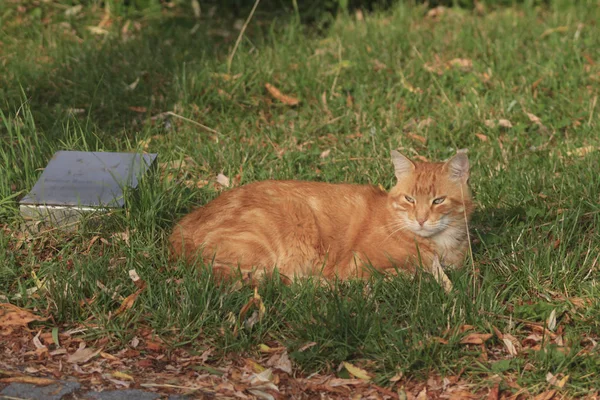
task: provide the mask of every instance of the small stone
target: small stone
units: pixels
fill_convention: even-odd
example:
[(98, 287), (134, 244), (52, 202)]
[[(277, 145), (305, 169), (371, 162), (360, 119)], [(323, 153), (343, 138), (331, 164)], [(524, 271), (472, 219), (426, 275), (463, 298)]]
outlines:
[(5, 388), (0, 393), (1, 396), (16, 398), (44, 400), (60, 400), (62, 397), (72, 393), (80, 388), (81, 386), (78, 382), (62, 381), (57, 381), (57, 383), (46, 386), (38, 386), (30, 384), (16, 383), (11, 384)]
[(104, 400), (120, 400), (124, 399), (131, 400), (156, 400), (161, 398), (161, 395), (156, 393), (150, 392), (146, 392), (141, 390), (135, 389), (130, 389), (126, 390), (111, 390), (100, 392), (90, 392), (85, 395), (85, 399)]

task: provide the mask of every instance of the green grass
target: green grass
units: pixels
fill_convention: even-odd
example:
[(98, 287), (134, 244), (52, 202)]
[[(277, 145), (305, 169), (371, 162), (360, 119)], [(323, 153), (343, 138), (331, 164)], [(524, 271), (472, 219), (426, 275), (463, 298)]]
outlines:
[[(598, 280), (600, 173), (597, 99), (600, 86), (600, 12), (596, 1), (555, 2), (545, 7), (527, 5), (486, 10), (485, 14), (455, 9), (437, 19), (425, 18), (426, 8), (403, 6), (365, 16), (364, 22), (343, 15), (322, 33), (294, 24), (294, 18), (271, 18), (258, 10), (227, 72), (227, 60), (238, 33), (229, 18), (197, 21), (179, 8), (133, 13), (118, 11), (98, 35), (87, 28), (99, 24), (104, 11), (90, 6), (71, 17), (65, 14), (66, 7), (54, 1), (20, 9), (11, 2), (0, 6), (0, 110), (0, 217), (5, 225), (0, 237), (0, 294), (24, 308), (46, 310), (62, 330), (82, 324), (95, 324), (92, 337), (108, 337), (110, 349), (119, 348), (143, 328), (151, 328), (171, 346), (199, 350), (214, 346), (219, 356), (241, 352), (253, 355), (260, 343), (278, 342), (286, 347), (300, 372), (335, 372), (341, 360), (365, 366), (382, 385), (398, 372), (419, 380), (434, 372), (452, 376), (465, 367), (464, 375), (484, 387), (493, 385), (491, 376), (496, 373), (537, 393), (547, 389), (546, 373), (571, 375), (564, 390), (577, 397), (598, 388), (591, 373), (600, 371), (598, 349), (590, 349), (583, 338), (599, 338)], [(395, 148), (434, 160), (446, 158), (458, 148), (468, 148), (472, 165), (472, 185), (478, 206), (472, 225), (474, 259), (464, 269), (448, 273), (456, 288), (448, 295), (428, 276), (319, 285), (309, 281), (285, 286), (275, 277), (258, 288), (267, 310), (263, 319), (248, 330), (237, 316), (253, 294), (252, 288), (218, 285), (208, 271), (169, 261), (165, 242), (171, 226), (182, 214), (218, 195), (213, 184), (196, 185), (196, 181), (212, 181), (221, 172), (233, 179), (239, 173), (242, 184), (269, 178), (394, 185), (389, 150)], [(113, 213), (101, 228), (92, 223), (68, 235), (56, 231), (30, 236), (21, 234), (17, 200), (31, 188), (54, 151), (62, 149), (120, 151), (143, 150), (160, 153), (160, 163), (184, 164), (146, 180), (122, 212)], [(524, 349), (512, 360), (496, 336), (487, 342), (488, 360), (480, 358), (481, 348), (461, 345), (459, 328), (467, 323), (480, 333), (493, 333), (493, 326), (522, 340), (532, 332), (524, 321), (544, 323), (554, 309), (565, 346), (547, 345), (541, 350)], [(133, 268), (148, 285), (130, 310), (113, 317), (122, 299), (136, 290), (127, 273)], [(300, 105), (292, 108), (273, 100), (264, 89), (267, 82), (300, 99)], [(212, 128), (217, 134), (181, 118), (151, 118), (167, 110)], [(472, 60), (472, 68), (444, 67), (455, 58)], [(27, 290), (34, 286), (33, 271), (47, 286), (28, 296)], [(486, 120), (509, 119), (513, 128), (490, 127)], [(309, 341), (318, 343), (304, 352), (298, 350)], [(527, 112), (541, 118), (542, 127), (532, 121)], [(423, 145), (414, 134), (428, 139)], [(429, 117), (435, 122), (418, 125)], [(588, 145), (594, 151), (581, 154)]]

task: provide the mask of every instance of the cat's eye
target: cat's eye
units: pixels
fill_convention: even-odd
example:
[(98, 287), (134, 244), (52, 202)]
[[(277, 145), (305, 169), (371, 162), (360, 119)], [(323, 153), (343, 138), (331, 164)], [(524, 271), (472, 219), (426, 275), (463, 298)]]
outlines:
[(414, 198), (413, 198), (409, 196), (405, 196), (406, 201), (410, 203), (414, 203), (415, 202)]
[(434, 205), (438, 205), (443, 203), (445, 201), (446, 197), (441, 197), (434, 199), (433, 202)]

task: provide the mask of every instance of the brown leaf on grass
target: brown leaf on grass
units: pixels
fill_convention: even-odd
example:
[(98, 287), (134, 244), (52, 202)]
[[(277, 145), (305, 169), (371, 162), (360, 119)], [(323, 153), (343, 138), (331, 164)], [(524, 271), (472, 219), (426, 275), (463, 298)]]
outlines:
[(140, 278), (135, 269), (132, 269), (128, 271), (128, 273), (130, 278), (139, 289), (141, 289), (145, 287), (145, 282)]
[(2, 378), (0, 379), (0, 383), (19, 383), (32, 384), (38, 386), (45, 386), (57, 383), (56, 380), (38, 377), (24, 376), (12, 376), (14, 377)]
[(145, 151), (149, 149), (149, 146), (152, 140), (152, 138), (146, 138), (148, 139), (143, 139), (138, 142), (138, 146), (143, 150)]
[(357, 378), (362, 380), (367, 381), (371, 380), (371, 377), (368, 372), (361, 368), (357, 367), (352, 364), (347, 362), (343, 362), (343, 365), (346, 370), (353, 376)]
[(512, 341), (511, 342), (510, 338), (504, 337), (502, 340), (507, 350), (507, 351), (511, 357), (514, 357), (518, 355), (517, 349), (516, 348)]
[(531, 122), (535, 123), (534, 124), (543, 126), (543, 125), (540, 118), (531, 113), (527, 112), (526, 113), (526, 114)]
[(460, 58), (456, 58), (450, 61), (449, 60), (449, 65), (455, 68), (462, 70), (463, 72), (467, 72), (471, 70), (473, 66), (473, 64), (472, 60), (468, 59)]
[(128, 380), (134, 382), (135, 380), (132, 376), (120, 371), (115, 371), (110, 374), (114, 377), (123, 380)]
[(130, 309), (139, 295), (144, 289), (145, 288), (145, 284), (135, 292), (131, 294), (125, 298), (120, 306), (117, 310), (112, 316), (116, 316)]
[(588, 298), (574, 297), (566, 298), (566, 300), (570, 302), (577, 308), (584, 308), (588, 307), (593, 304), (592, 300)]
[(352, 108), (354, 104), (354, 99), (352, 95), (348, 93), (346, 97), (346, 105), (348, 108)]
[(0, 303), (0, 335), (5, 335), (10, 334), (15, 327), (27, 327), (30, 322), (37, 321), (44, 321), (48, 319), (40, 317), (26, 310), (13, 305), (9, 303)]
[(298, 349), (298, 352), (303, 352), (310, 348), (318, 344), (315, 342), (310, 342), (305, 344)]
[(543, 341), (545, 336), (549, 336), (553, 341), (556, 337), (556, 335), (549, 331), (542, 329), (537, 333), (533, 333), (529, 335), (524, 339), (523, 339), (521, 343), (522, 347), (527, 348), (534, 348), (539, 347), (539, 343)]
[(242, 74), (240, 73), (233, 75), (228, 74), (224, 73), (211, 73), (211, 77), (220, 79), (224, 81), (229, 81), (236, 80), (241, 77)]
[(556, 309), (553, 309), (547, 319), (547, 327), (550, 331), (554, 331), (556, 327), (557, 323)]
[(446, 12), (446, 7), (442, 6), (438, 6), (436, 7), (431, 9), (427, 12), (426, 17), (432, 19), (436, 19), (438, 18)]
[(292, 373), (292, 364), (288, 355), (287, 351), (284, 350), (283, 352), (278, 354), (276, 353), (274, 354), (267, 360), (266, 365), (275, 369), (278, 369), (291, 375)]
[(568, 31), (568, 26), (558, 26), (560, 27), (552, 28), (548, 29), (543, 32), (540, 36), (540, 38), (543, 38), (548, 36), (551, 34), (559, 32), (559, 33), (563, 33)]
[(475, 136), (480, 140), (483, 142), (487, 142), (488, 141), (488, 137), (485, 135), (481, 133), (476, 133)]
[(465, 336), (460, 342), (462, 344), (473, 344), (478, 345), (483, 344), (493, 336), (492, 334), (470, 333)]
[(96, 350), (92, 348), (80, 347), (75, 353), (71, 354), (67, 357), (67, 362), (75, 364), (82, 364), (87, 362), (102, 352), (103, 349)]
[(475, 326), (466, 324), (462, 325), (461, 325), (458, 330), (461, 333), (463, 333), (470, 330), (474, 330), (475, 328)]
[(230, 178), (225, 175), (221, 173), (219, 173), (216, 178), (217, 183), (224, 187), (229, 187), (230, 185)]
[(297, 98), (287, 95), (282, 94), (281, 91), (272, 85), (266, 82), (265, 87), (271, 96), (283, 103), (290, 106), (295, 106), (299, 104), (299, 100)]
[(546, 132), (547, 130), (547, 128), (542, 123), (540, 118), (533, 114), (528, 112), (526, 112), (526, 114), (531, 122), (538, 126), (541, 132)]
[(567, 375), (559, 374), (555, 375), (550, 372), (548, 372), (546, 376), (546, 379), (548, 383), (559, 388), (563, 388), (567, 382), (569, 378), (569, 375)]
[(102, 352), (100, 352), (99, 355), (104, 359), (111, 361), (119, 361), (121, 360), (117, 357), (108, 353)]
[(331, 149), (328, 149), (324, 151), (320, 154), (320, 158), (322, 159), (326, 158), (330, 155), (331, 151)]
[(163, 348), (162, 344), (160, 342), (149, 340), (148, 339), (145, 343), (145, 348), (152, 351), (157, 352), (161, 351)]
[(376, 59), (374, 59), (373, 62), (373, 67), (376, 72), (383, 70), (388, 68), (387, 65)]
[(34, 346), (38, 349), (46, 349), (47, 351), (47, 347), (43, 344), (41, 342), (39, 338), (40, 336), (41, 330), (33, 339)]
[(145, 113), (147, 112), (147, 108), (146, 107), (138, 106), (129, 106), (128, 109), (135, 112), (140, 113)]
[(498, 400), (499, 398), (499, 386), (497, 383), (490, 391), (488, 394), (487, 399), (488, 400)]
[(425, 145), (427, 141), (427, 138), (424, 137), (414, 133), (408, 132), (407, 135), (410, 138), (421, 143), (421, 144)]
[(446, 293), (450, 293), (452, 291), (453, 285), (449, 278), (445, 273), (442, 267), (438, 257), (436, 256), (432, 263), (432, 268), (431, 272), (438, 283), (444, 290)]
[(576, 149), (569, 151), (567, 151), (566, 155), (570, 157), (574, 156), (579, 157), (583, 157), (591, 153), (596, 151), (598, 149), (594, 146), (587, 146), (583, 147), (577, 148)]
[(552, 389), (539, 394), (534, 397), (533, 400), (552, 400), (556, 394), (556, 389)]
[(490, 128), (494, 128), (498, 126), (502, 128), (509, 129), (513, 127), (512, 123), (509, 120), (505, 119), (498, 119), (497, 121), (489, 119), (484, 122), (486, 126)]
[(443, 344), (445, 345), (449, 343), (448, 340), (445, 339), (440, 337), (435, 336), (431, 338), (432, 340), (433, 341), (438, 343)]
[(422, 129), (431, 126), (435, 124), (435, 120), (433, 118), (429, 117), (426, 118), (421, 120), (417, 123), (417, 128), (421, 130)]
[[(258, 293), (258, 290), (255, 286), (254, 294), (252, 298), (244, 305), (240, 311), (238, 319), (239, 321), (243, 321), (247, 313), (252, 307), (256, 308), (255, 312), (245, 321), (245, 325), (250, 329), (254, 324), (262, 319), (266, 311), (264, 304), (261, 297)], [(238, 325), (236, 325), (233, 333), (236, 337), (238, 333)]]

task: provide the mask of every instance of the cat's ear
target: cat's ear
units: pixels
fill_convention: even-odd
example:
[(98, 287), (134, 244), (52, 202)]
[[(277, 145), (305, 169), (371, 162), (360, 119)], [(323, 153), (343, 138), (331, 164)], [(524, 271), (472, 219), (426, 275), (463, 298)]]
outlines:
[(448, 171), (451, 179), (459, 181), (466, 183), (469, 177), (469, 162), (468, 157), (465, 150), (459, 150), (456, 155), (446, 162), (445, 167)]
[(395, 169), (395, 175), (398, 180), (413, 172), (415, 168), (414, 163), (409, 159), (395, 150), (391, 150), (391, 156)]

